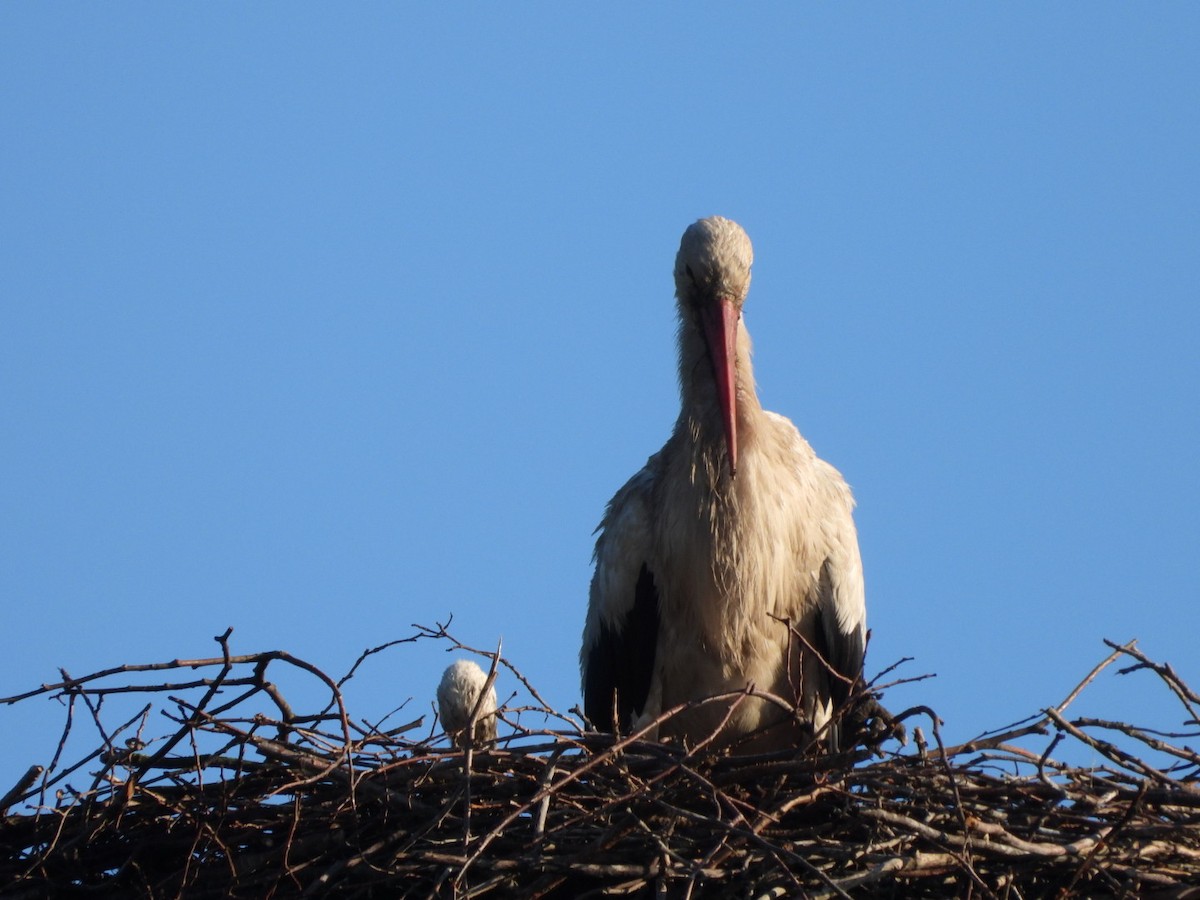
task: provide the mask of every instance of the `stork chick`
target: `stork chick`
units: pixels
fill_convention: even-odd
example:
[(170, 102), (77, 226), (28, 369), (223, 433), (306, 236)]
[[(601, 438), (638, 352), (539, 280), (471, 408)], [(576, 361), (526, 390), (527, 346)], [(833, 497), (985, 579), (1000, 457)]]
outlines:
[(754, 386), (750, 339), (742, 318), (754, 261), (750, 239), (738, 224), (718, 216), (694, 222), (684, 233), (675, 263), (681, 411), (666, 445), (612, 497), (600, 526), (581, 656), (585, 713), (594, 725), (607, 731), (638, 729), (679, 704), (753, 686), (795, 705), (799, 716), (762, 697), (695, 706), (665, 721), (657, 734), (697, 742), (724, 724), (723, 742), (754, 733), (745, 749), (764, 750), (800, 745), (824, 729), (827, 747), (838, 748), (837, 727), (826, 727), (836, 705), (845, 699), (861, 674), (865, 642), (864, 586), (850, 490), (837, 470), (818, 458), (790, 421), (761, 407)]
[[(497, 732), (496, 718), (497, 698), (494, 686), (487, 689), (487, 693), (480, 699), (489, 677), (475, 662), (467, 660), (457, 660), (446, 668), (437, 690), (440, 720), (444, 729), (458, 747), (465, 749), (470, 746), (480, 747), (495, 741)], [(474, 712), (474, 729), (469, 730)]]

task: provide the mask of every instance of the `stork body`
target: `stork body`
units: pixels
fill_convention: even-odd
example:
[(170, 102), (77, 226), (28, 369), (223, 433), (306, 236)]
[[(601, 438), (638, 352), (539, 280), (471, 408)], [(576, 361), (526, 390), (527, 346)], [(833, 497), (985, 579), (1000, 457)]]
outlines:
[[(681, 411), (668, 442), (611, 500), (601, 525), (581, 654), (585, 711), (594, 724), (607, 730), (636, 728), (679, 704), (751, 686), (798, 704), (799, 719), (765, 698), (743, 698), (730, 715), (730, 703), (700, 705), (665, 722), (658, 734), (697, 741), (711, 734), (728, 715), (723, 740), (757, 733), (747, 746), (760, 750), (795, 745), (822, 727), (861, 672), (865, 641), (864, 589), (850, 490), (836, 469), (819, 459), (789, 420), (761, 408), (754, 385), (750, 339), (740, 316), (749, 286), (752, 255), (749, 239), (736, 223), (715, 217), (697, 222), (685, 232), (676, 263)], [(836, 747), (836, 728), (828, 744)]]

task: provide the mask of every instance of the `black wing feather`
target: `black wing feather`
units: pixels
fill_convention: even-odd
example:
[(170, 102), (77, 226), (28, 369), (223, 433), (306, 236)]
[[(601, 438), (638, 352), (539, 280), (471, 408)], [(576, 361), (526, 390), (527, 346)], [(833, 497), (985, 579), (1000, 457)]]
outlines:
[[(822, 567), (820, 586), (822, 601), (818, 606), (813, 637), (814, 647), (834, 671), (827, 674), (828, 693), (835, 710), (844, 706), (862, 676), (865, 653), (864, 636), (859, 628), (848, 634), (839, 629), (836, 615), (832, 611), (833, 585), (828, 562)], [(839, 748), (841, 730), (836, 723), (829, 730), (829, 747), (836, 752)]]
[[(614, 628), (602, 622), (599, 639), (592, 647), (587, 657), (584, 691), (584, 710), (587, 717), (596, 728), (604, 731), (629, 730), (632, 720), (644, 710), (654, 669), (659, 627), (659, 608), (658, 593), (648, 566), (642, 564), (636, 584), (634, 603), (623, 620)], [(614, 705), (618, 721), (614, 723)]]

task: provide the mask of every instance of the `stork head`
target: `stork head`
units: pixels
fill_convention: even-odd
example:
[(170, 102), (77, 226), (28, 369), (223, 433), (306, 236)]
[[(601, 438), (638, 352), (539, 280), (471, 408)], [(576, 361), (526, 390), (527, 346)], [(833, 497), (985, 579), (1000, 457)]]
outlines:
[[(493, 741), (496, 736), (496, 713), (497, 703), (495, 687), (489, 684), (489, 676), (473, 661), (460, 659), (448, 666), (437, 689), (439, 715), (444, 728), (458, 746), (464, 749), (473, 744)], [(473, 724), (473, 731), (467, 730)]]
[(738, 446), (736, 424), (736, 363), (738, 327), (743, 305), (749, 290), (753, 252), (749, 237), (737, 223), (719, 216), (698, 220), (684, 232), (676, 260), (674, 275), (681, 318), (684, 325), (692, 324), (703, 337), (711, 367), (723, 424), (731, 473), (736, 472)]

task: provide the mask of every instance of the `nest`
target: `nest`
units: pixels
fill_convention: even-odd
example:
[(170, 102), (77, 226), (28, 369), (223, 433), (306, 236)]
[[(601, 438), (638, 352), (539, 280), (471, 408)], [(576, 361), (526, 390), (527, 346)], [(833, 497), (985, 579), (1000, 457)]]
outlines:
[[(1200, 724), (1200, 699), (1169, 667), (1146, 658), (1133, 643), (1117, 646), (1063, 702), (1022, 723), (957, 746), (944, 746), (934, 712), (920, 706), (897, 715), (913, 729), (911, 745), (892, 740), (839, 755), (736, 756), (706, 740), (691, 748), (583, 730), (577, 714), (555, 712), (497, 651), (490, 659), (491, 675), (506, 666), (533, 698), (529, 705), (501, 707), (501, 737), (495, 745), (458, 750), (421, 719), (390, 728), (357, 720), (346, 707), (340, 682), (287, 652), (231, 655), (225, 633), (219, 657), (124, 666), (0, 700), (10, 704), (49, 695), (63, 700), (67, 722), (55, 759), (34, 768), (0, 801), (0, 894), (6, 897), (62, 895), (141, 897), (574, 897), (612, 895), (691, 897), (988, 897), (1111, 896), (1198, 897), (1200, 880), (1200, 756), (1181, 742), (1198, 735), (1152, 731), (1118, 722), (1066, 717), (1066, 709), (1102, 669), (1120, 661), (1124, 672), (1147, 671), (1180, 701), (1186, 728)], [(284, 670), (313, 680), (329, 703), (313, 715), (294, 712), (277, 684)], [(149, 699), (142, 711), (122, 723), (106, 723), (105, 698), (117, 694)], [(62, 749), (93, 727), (101, 739), (96, 751), (68, 766)], [(434, 639), (469, 652), (440, 626), (363, 654)], [(1097, 764), (1082, 768), (1062, 762), (1055, 752), (1082, 744)], [(165, 716), (172, 724), (161, 738), (144, 737)], [(148, 676), (179, 680), (146, 684)]]

